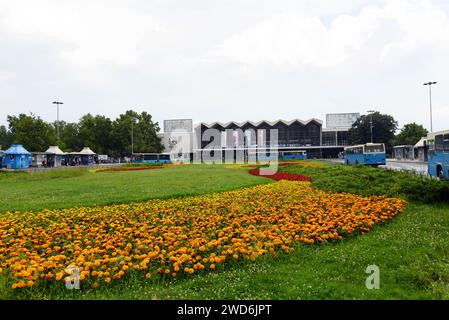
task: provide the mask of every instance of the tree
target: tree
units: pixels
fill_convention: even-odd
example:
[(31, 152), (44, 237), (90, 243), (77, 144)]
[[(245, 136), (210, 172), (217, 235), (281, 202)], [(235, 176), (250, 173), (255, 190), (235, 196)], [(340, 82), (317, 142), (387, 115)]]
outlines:
[(56, 144), (56, 134), (53, 126), (31, 113), (30, 115), (22, 114), (18, 116), (8, 116), (7, 118), (9, 125), (9, 131), (12, 137), (12, 142), (24, 145), (24, 147), (30, 151), (38, 152), (39, 151), (45, 151), (50, 146)]
[(4, 125), (0, 126), (0, 150), (3, 149), (7, 149), (11, 144), (13, 140), (13, 139), (10, 133)]
[(349, 137), (349, 144), (362, 144), (366, 143), (371, 142), (371, 118), (372, 116), (373, 128), (373, 142), (378, 143), (385, 143), (389, 147), (391, 147), (395, 133), (398, 124), (392, 116), (384, 114), (377, 112), (367, 115), (363, 115), (356, 120), (352, 126), (348, 133)]
[[(60, 148), (67, 151), (79, 151), (86, 145), (99, 154), (107, 154), (111, 156), (126, 155), (131, 155), (131, 127), (134, 132), (134, 152), (153, 152), (158, 153), (163, 150), (163, 146), (157, 134), (159, 127), (158, 123), (153, 122), (151, 114), (145, 112), (139, 113), (129, 110), (113, 121), (107, 117), (99, 115), (86, 114), (76, 123), (67, 123), (59, 120), (60, 138)], [(51, 145), (55, 145), (57, 141), (56, 134), (56, 122), (50, 124), (33, 115), (20, 114), (19, 116), (8, 116), (9, 130), (4, 126), (0, 126), (0, 145), (6, 147), (13, 143), (23, 144), (30, 151), (44, 151)]]
[(163, 148), (161, 141), (157, 134), (159, 127), (158, 122), (154, 123), (151, 115), (146, 112), (139, 113), (128, 109), (124, 114), (120, 114), (113, 124), (113, 141), (115, 155), (130, 155), (132, 151), (132, 135), (134, 142), (134, 152), (136, 153), (140, 152), (157, 153), (161, 152)]
[(413, 122), (413, 123), (406, 124), (396, 136), (394, 139), (394, 145), (414, 145), (422, 138), (427, 136), (428, 132), (422, 125), (417, 124)]
[(70, 152), (79, 151), (83, 148), (84, 144), (80, 137), (79, 132), (79, 127), (78, 123), (67, 123), (63, 121), (59, 121), (60, 131), (60, 149)]
[(80, 120), (78, 126), (78, 134), (79, 140), (83, 146), (89, 146), (92, 150), (98, 154), (110, 154), (113, 146), (111, 137), (112, 133), (112, 121), (108, 118), (104, 116), (97, 115), (93, 117), (90, 113), (83, 116)]
[(162, 152), (164, 148), (161, 142), (161, 140), (157, 135), (157, 133), (160, 129), (158, 123), (153, 123), (152, 116), (144, 111), (137, 118), (138, 122), (136, 123), (135, 138), (135, 152), (143, 152), (158, 153)]

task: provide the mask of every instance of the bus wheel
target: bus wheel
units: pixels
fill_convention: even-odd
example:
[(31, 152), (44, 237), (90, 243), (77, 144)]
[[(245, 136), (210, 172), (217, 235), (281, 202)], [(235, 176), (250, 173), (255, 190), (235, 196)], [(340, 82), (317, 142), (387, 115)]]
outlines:
[(444, 180), (444, 176), (442, 166), (438, 165), (440, 166), (437, 166), (437, 176), (440, 180)]

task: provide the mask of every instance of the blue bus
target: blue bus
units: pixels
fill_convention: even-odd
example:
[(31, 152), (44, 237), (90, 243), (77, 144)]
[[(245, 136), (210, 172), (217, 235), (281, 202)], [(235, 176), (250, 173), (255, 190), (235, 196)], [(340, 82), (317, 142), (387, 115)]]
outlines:
[(139, 163), (161, 163), (166, 164), (171, 163), (170, 153), (137, 153), (139, 154), (134, 154), (134, 161), (132, 162)]
[(251, 162), (262, 160), (266, 161), (287, 160), (296, 160), (294, 159), (306, 160), (307, 158), (307, 152), (302, 150), (300, 151), (282, 151), (276, 152), (278, 151), (270, 150), (272, 151), (262, 152), (261, 151), (255, 152), (249, 152), (248, 155), (248, 161), (253, 161)]
[(248, 161), (252, 162), (256, 162), (261, 160), (266, 161), (277, 161), (279, 158), (279, 153), (274, 151), (267, 150), (266, 152), (259, 151), (257, 152), (249, 152), (248, 155)]
[(299, 151), (283, 151), (279, 152), (279, 158), (282, 160), (306, 160), (307, 158), (307, 152), (303, 150)]
[(381, 143), (367, 143), (367, 144), (352, 146), (345, 148), (345, 163), (348, 165), (353, 165), (360, 164), (376, 166), (386, 164), (385, 145)]
[(428, 155), (428, 171), (429, 175), (433, 177), (437, 177), (441, 179), (449, 179), (449, 130), (435, 134), (435, 139), (428, 139), (428, 144), (429, 148)]

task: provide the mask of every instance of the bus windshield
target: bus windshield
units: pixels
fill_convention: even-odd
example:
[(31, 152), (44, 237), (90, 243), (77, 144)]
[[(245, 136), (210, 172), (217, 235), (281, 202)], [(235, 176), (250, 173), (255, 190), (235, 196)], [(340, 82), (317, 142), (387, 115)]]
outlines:
[(445, 134), (443, 135), (439, 135), (435, 136), (435, 150), (438, 151), (445, 151), (445, 152), (449, 151), (449, 134)]
[(157, 155), (155, 154), (145, 154), (143, 157), (145, 161), (153, 161), (157, 160)]
[(365, 153), (381, 153), (385, 152), (383, 144), (377, 144), (375, 145), (366, 145), (365, 148)]

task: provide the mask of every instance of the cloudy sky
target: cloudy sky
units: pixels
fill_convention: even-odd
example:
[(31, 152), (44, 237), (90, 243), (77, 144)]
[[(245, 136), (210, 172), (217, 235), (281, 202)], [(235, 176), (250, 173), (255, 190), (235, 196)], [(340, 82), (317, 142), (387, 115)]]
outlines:
[(196, 122), (259, 120), (324, 118), (327, 112), (365, 112), (372, 108), (392, 115), (402, 124), (414, 121), (429, 127), (429, 104), (428, 89), (421, 84), (427, 81), (439, 81), (433, 91), (434, 113), (434, 130), (449, 129), (449, 1), (445, 0), (184, 0), (38, 0), (0, 0), (0, 124), (6, 124), (6, 115), (31, 112), (49, 121), (55, 120), (56, 111), (51, 102), (57, 99), (64, 102), (60, 119), (76, 122), (84, 113), (103, 114), (113, 118), (130, 108), (148, 111), (161, 123), (164, 119), (191, 118)]

